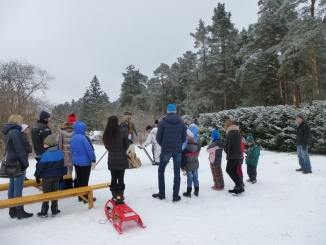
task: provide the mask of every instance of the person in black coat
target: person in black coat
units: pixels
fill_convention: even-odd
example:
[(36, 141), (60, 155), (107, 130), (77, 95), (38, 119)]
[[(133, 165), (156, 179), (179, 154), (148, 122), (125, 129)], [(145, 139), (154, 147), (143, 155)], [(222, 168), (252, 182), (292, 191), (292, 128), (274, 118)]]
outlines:
[(303, 174), (307, 174), (312, 173), (310, 159), (308, 153), (308, 149), (310, 141), (310, 128), (309, 126), (304, 119), (303, 113), (299, 113), (296, 117), (296, 121), (298, 125), (296, 137), (297, 153), (298, 158), (299, 160), (300, 168), (295, 170), (298, 171), (302, 171)]
[[(118, 123), (118, 116), (110, 116), (107, 121), (107, 124), (104, 131), (103, 136), (103, 141), (105, 148), (109, 151), (108, 158), (108, 168), (111, 173), (111, 184), (110, 188), (112, 195), (112, 200), (117, 203), (123, 203), (124, 199), (124, 192), (125, 188), (124, 179), (125, 169), (129, 168), (129, 165), (126, 152), (129, 147), (129, 141), (128, 137), (129, 131), (124, 127)], [(119, 195), (120, 201), (118, 198)]]
[(242, 137), (239, 130), (239, 126), (234, 124), (234, 120), (228, 119), (225, 123), (225, 127), (226, 133), (227, 135), (225, 144), (225, 148), (227, 163), (226, 171), (235, 184), (235, 186), (233, 190), (229, 190), (230, 193), (240, 194), (240, 193), (244, 192), (244, 186), (242, 185), (241, 184), (239, 176), (237, 170), (238, 163), (240, 159), (242, 156), (242, 148), (241, 150)]
[[(24, 181), (26, 174), (26, 170), (29, 166), (27, 150), (27, 146), (26, 142), (21, 133), (23, 121), (23, 119), (20, 115), (14, 114), (9, 117), (8, 123), (5, 124), (2, 129), (2, 133), (5, 135), (4, 139), (6, 146), (7, 155), (6, 156), (6, 161), (10, 162), (14, 162), (19, 161), (21, 165), (22, 175), (14, 178), (9, 178), (8, 194), (8, 198), (22, 197), (22, 192), (24, 185)], [(24, 206), (16, 206), (18, 207), (9, 208), (9, 214), (11, 218), (18, 218), (19, 220), (33, 216), (33, 214), (25, 212)]]

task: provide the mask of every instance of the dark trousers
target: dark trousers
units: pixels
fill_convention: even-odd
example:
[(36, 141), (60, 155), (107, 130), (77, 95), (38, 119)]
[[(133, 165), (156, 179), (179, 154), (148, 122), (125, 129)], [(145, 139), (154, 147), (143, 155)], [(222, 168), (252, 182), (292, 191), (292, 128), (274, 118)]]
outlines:
[(119, 183), (119, 186), (124, 186), (124, 178), (125, 170), (114, 170), (110, 171), (111, 173), (111, 186), (113, 186), (113, 187), (118, 185)]
[(257, 174), (257, 168), (256, 166), (248, 165), (247, 166), (247, 173), (251, 181), (252, 181), (256, 180)]
[[(81, 187), (88, 186), (89, 179), (91, 170), (91, 165), (89, 166), (79, 166), (75, 165), (75, 170), (77, 177), (78, 178), (74, 180), (75, 188)], [(84, 195), (85, 198), (88, 198), (88, 195)], [(79, 197), (78, 199), (81, 201), (82, 199)]]
[[(59, 190), (59, 186), (60, 178), (54, 178), (44, 179), (43, 177), (42, 181), (43, 189), (43, 193), (54, 192)], [(47, 206), (49, 205), (49, 201), (45, 201), (47, 202), (43, 202), (42, 206)], [(51, 201), (52, 205), (57, 205), (57, 200)]]
[(237, 187), (241, 185), (239, 177), (237, 170), (238, 162), (239, 164), (239, 159), (229, 159), (227, 162), (226, 171)]

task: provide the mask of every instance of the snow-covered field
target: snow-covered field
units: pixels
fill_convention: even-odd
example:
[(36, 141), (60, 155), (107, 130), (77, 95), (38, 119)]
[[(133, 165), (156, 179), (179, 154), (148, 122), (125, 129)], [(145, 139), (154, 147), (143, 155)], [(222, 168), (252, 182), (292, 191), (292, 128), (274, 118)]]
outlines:
[[(142, 168), (126, 170), (125, 179), (126, 186), (125, 195), (126, 201), (140, 216), (147, 227), (143, 229), (134, 221), (126, 222), (123, 226), (123, 235), (119, 234), (108, 220), (105, 224), (106, 217), (103, 210), (105, 203), (111, 196), (109, 188), (97, 190), (93, 193), (97, 200), (93, 209), (89, 210), (87, 204), (77, 202), (77, 197), (59, 200), (59, 206), (61, 213), (56, 217), (50, 217), (43, 219), (36, 217), (36, 213), (41, 210), (41, 203), (26, 205), (24, 210), (35, 213), (33, 217), (25, 220), (10, 219), (7, 209), (0, 209), (0, 244), (109, 244), (115, 245), (144, 244), (189, 244), (266, 245), (282, 244), (287, 245), (326, 245), (326, 156), (311, 156), (313, 174), (305, 175), (294, 171), (298, 166), (296, 154), (292, 153), (278, 153), (262, 150), (259, 162), (257, 184), (246, 183), (244, 195), (235, 197), (228, 193), (228, 189), (233, 188), (233, 183), (227, 174), (223, 171), (226, 188), (220, 192), (211, 190), (212, 178), (207, 158), (206, 147), (203, 147), (200, 156), (200, 167), (199, 171), (200, 191), (199, 197), (184, 198), (181, 193), (186, 190), (185, 177), (182, 176), (180, 193), (182, 200), (177, 204), (172, 203), (173, 168), (172, 159), (165, 172), (167, 200), (159, 200), (152, 198), (152, 194), (158, 192), (157, 181), (157, 166), (152, 166), (144, 152), (136, 148), (136, 152), (143, 164)], [(107, 168), (105, 156), (91, 175), (89, 184), (96, 184), (110, 181), (110, 174)], [(29, 195), (40, 193), (35, 187), (24, 188), (23, 195)], [(30, 159), (30, 167), (27, 173), (27, 177), (32, 178), (35, 170), (35, 161)], [(104, 146), (95, 146), (97, 160), (105, 151)], [(7, 199), (7, 193), (0, 191), (0, 199)], [(0, 179), (0, 183), (6, 183), (8, 179)], [(222, 166), (225, 171), (225, 158)], [(242, 170), (246, 173), (245, 163)]]

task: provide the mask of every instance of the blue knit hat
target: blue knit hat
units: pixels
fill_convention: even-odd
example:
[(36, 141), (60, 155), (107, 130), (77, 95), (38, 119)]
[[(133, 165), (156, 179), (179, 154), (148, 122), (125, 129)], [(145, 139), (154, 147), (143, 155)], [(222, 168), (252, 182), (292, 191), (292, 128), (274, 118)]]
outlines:
[(39, 115), (40, 119), (46, 119), (50, 118), (50, 113), (46, 111), (42, 110), (40, 113), (40, 117)]
[(248, 133), (248, 135), (246, 139), (246, 142), (249, 143), (254, 143), (254, 139), (251, 133)]
[(215, 129), (216, 130), (213, 130), (211, 135), (213, 142), (219, 140), (220, 140), (220, 138), (219, 131)]
[(169, 104), (167, 107), (167, 113), (176, 113), (177, 109), (176, 111), (176, 106), (173, 104)]

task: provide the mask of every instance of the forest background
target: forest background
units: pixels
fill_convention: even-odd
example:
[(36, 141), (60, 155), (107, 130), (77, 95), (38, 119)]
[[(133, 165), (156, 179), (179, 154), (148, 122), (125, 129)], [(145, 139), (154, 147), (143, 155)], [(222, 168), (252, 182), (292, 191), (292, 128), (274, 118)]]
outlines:
[[(100, 80), (96, 75), (90, 79), (90, 84), (82, 98), (55, 105), (50, 104), (47, 99), (48, 85), (56, 80), (47, 71), (25, 60), (16, 60), (0, 61), (0, 122), (3, 126), (11, 114), (16, 113), (23, 116), (25, 123), (33, 125), (38, 118), (40, 110), (44, 109), (50, 111), (52, 115), (50, 125), (53, 132), (58, 132), (58, 126), (66, 120), (68, 114), (74, 112), (78, 119), (86, 123), (89, 131), (103, 130), (108, 116), (117, 114), (121, 120), (124, 111), (132, 111), (133, 119), (141, 133), (139, 141), (143, 141), (145, 136), (145, 125), (152, 124), (155, 119), (160, 119), (165, 115), (167, 103), (175, 103), (179, 114), (184, 118), (190, 116), (197, 119), (197, 124), (207, 128), (211, 127), (220, 128), (221, 125), (206, 124), (199, 118), (206, 118), (207, 113), (230, 112), (230, 116), (234, 115), (234, 110), (257, 106), (270, 107), (282, 105), (298, 110), (309, 107), (313, 102), (326, 100), (326, 20), (325, 16), (326, 0), (259, 0), (258, 21), (250, 25), (247, 29), (237, 30), (232, 22), (231, 13), (226, 10), (224, 4), (219, 3), (213, 11), (212, 22), (207, 24), (200, 20), (195, 32), (190, 34), (197, 52), (187, 51), (172, 64), (159, 63), (153, 74), (143, 74), (131, 63), (122, 74), (124, 80), (122, 84), (119, 98), (115, 101), (111, 101), (105, 92), (101, 89)], [(316, 134), (320, 146), (316, 152), (324, 153), (325, 137), (317, 129)], [(317, 124), (322, 128), (325, 120), (324, 102), (314, 111), (322, 114)], [(288, 127), (287, 122), (283, 121), (283, 126)], [(261, 141), (264, 134), (259, 133)], [(314, 120), (315, 116), (308, 119)]]

